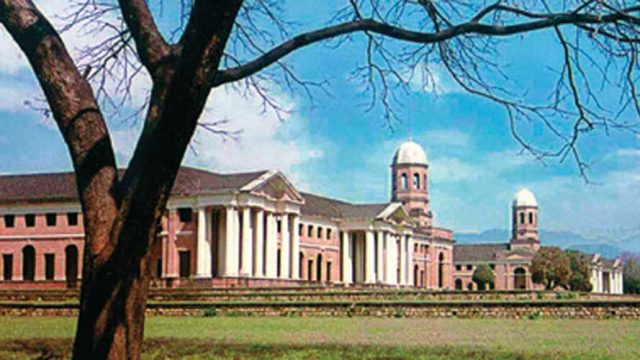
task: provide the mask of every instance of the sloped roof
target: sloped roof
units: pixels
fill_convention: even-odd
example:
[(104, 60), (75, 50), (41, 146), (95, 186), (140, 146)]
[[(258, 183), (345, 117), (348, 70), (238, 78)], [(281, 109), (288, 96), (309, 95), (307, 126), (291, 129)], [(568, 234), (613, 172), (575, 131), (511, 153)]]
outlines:
[[(0, 176), (0, 203), (34, 203), (54, 201), (77, 201), (78, 197), (74, 173), (70, 172), (63, 173), (52, 173)], [(219, 174), (204, 170), (188, 167), (181, 167), (178, 172), (171, 195), (190, 195), (227, 190), (238, 190), (268, 171), (264, 171), (230, 174)]]
[(490, 261), (495, 260), (497, 253), (508, 251), (510, 247), (508, 243), (493, 243), (491, 244), (456, 244), (453, 248), (453, 256), (454, 262), (471, 262)]
[(343, 218), (366, 219), (375, 218), (385, 209), (391, 204), (389, 203), (355, 204), (349, 203), (343, 201), (320, 196), (308, 193), (302, 193), (306, 203), (302, 206), (301, 211), (303, 215), (318, 216), (322, 216), (332, 218)]

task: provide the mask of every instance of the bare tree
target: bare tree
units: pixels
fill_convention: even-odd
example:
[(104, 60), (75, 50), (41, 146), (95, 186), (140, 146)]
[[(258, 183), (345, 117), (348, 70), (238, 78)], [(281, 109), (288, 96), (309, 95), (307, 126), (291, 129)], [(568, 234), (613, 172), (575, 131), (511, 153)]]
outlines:
[[(267, 107), (282, 110), (269, 94), (268, 81), (276, 81), (294, 91), (310, 95), (325, 83), (299, 78), (285, 59), (291, 53), (323, 41), (336, 48), (361, 39), (366, 42), (363, 65), (353, 69), (354, 78), (362, 80), (370, 96), (372, 107), (380, 106), (387, 121), (395, 120), (394, 104), (397, 91), (407, 90), (409, 78), (419, 72), (427, 85), (434, 76), (432, 64), (439, 64), (463, 90), (503, 106), (513, 126), (513, 133), (523, 147), (540, 158), (551, 156), (573, 156), (583, 174), (587, 165), (579, 157), (577, 143), (581, 133), (603, 128), (635, 131), (640, 108), (636, 91), (640, 21), (640, 6), (633, 0), (564, 0), (552, 1), (516, 0), (491, 2), (470, 0), (350, 0), (318, 29), (300, 29), (299, 21), (286, 21), (286, 2), (275, 0), (180, 0), (181, 22), (168, 35), (157, 28), (154, 9), (166, 6), (161, 0), (69, 1), (77, 7), (67, 19), (68, 27), (56, 29), (31, 0), (0, 0), (0, 21), (26, 55), (46, 97), (47, 105), (67, 144), (75, 169), (78, 191), (85, 218), (85, 252), (79, 317), (74, 350), (74, 358), (139, 358), (150, 273), (149, 250), (175, 178), (212, 89), (228, 84), (256, 92)], [(497, 48), (502, 38), (543, 30), (556, 37), (564, 61), (557, 70), (557, 84), (550, 92), (549, 100), (536, 105), (504, 86)], [(144, 113), (144, 126), (130, 163), (123, 175), (119, 177), (107, 124), (108, 108), (117, 110), (136, 75), (148, 76), (152, 83)], [(76, 25), (112, 34), (84, 51), (82, 58), (73, 60), (59, 34)], [(557, 149), (538, 148), (520, 136), (516, 126), (524, 121), (544, 123), (561, 142)], [(595, 82), (619, 89), (619, 103), (612, 109), (601, 103)], [(105, 85), (110, 82), (117, 84), (115, 94)]]

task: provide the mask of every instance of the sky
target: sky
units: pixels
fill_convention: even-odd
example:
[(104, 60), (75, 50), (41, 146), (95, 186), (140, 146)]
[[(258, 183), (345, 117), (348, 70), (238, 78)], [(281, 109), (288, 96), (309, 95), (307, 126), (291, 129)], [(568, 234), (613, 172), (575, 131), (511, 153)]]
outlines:
[[(401, 120), (388, 125), (379, 108), (367, 112), (367, 98), (361, 85), (350, 76), (353, 69), (364, 63), (364, 37), (354, 36), (351, 42), (336, 49), (321, 45), (303, 49), (287, 59), (301, 78), (327, 82), (327, 92), (316, 92), (312, 101), (301, 92), (289, 92), (276, 83), (270, 88), (271, 95), (291, 111), (280, 118), (270, 111), (263, 111), (259, 98), (223, 88), (212, 93), (201, 121), (229, 120), (228, 129), (239, 131), (236, 139), (224, 139), (199, 129), (184, 164), (223, 173), (265, 169), (280, 169), (299, 189), (354, 202), (388, 202), (390, 193), (390, 164), (396, 148), (409, 138), (423, 146), (429, 159), (431, 202), (437, 225), (451, 228), (458, 233), (509, 227), (510, 203), (517, 190), (525, 186), (535, 194), (540, 205), (540, 222), (543, 229), (572, 231), (588, 237), (610, 234), (620, 230), (638, 230), (640, 187), (640, 144), (637, 137), (625, 132), (587, 134), (581, 141), (582, 156), (589, 162), (591, 183), (586, 183), (572, 160), (550, 159), (542, 163), (526, 153), (512, 136), (504, 109), (490, 102), (465, 93), (435, 64), (428, 64), (435, 72), (435, 90), (416, 83), (396, 107)], [(53, 121), (32, 107), (42, 95), (26, 61), (5, 31), (0, 29), (0, 174), (71, 171), (71, 163), (62, 138)], [(507, 40), (496, 55), (514, 80), (508, 85), (523, 90), (533, 98), (547, 95), (555, 77), (552, 67), (558, 63), (560, 47), (557, 42), (544, 34), (530, 34)], [(332, 0), (320, 2), (287, 2), (287, 16), (300, 22), (300, 29), (311, 29), (326, 21), (326, 16), (345, 1)], [(120, 167), (126, 165), (140, 130), (140, 119), (120, 119), (116, 115), (109, 123)], [(76, 58), (82, 47), (97, 40), (79, 30), (66, 32), (62, 37)], [(66, 0), (35, 1), (58, 27), (67, 5)], [(538, 124), (523, 124), (523, 130), (535, 144), (549, 145), (551, 137), (548, 130)], [(131, 109), (145, 100), (149, 80), (142, 74), (133, 84)], [(158, 20), (167, 35), (177, 19), (166, 10)], [(603, 102), (615, 102), (605, 87), (601, 94)]]

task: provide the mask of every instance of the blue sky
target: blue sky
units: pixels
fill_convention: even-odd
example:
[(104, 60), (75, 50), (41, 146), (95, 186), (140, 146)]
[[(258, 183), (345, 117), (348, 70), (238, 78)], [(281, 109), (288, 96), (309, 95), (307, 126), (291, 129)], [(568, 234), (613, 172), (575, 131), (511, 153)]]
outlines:
[[(607, 234), (614, 230), (637, 230), (640, 211), (637, 200), (640, 196), (640, 145), (637, 138), (623, 132), (599, 133), (585, 136), (581, 143), (582, 153), (592, 166), (590, 174), (594, 184), (585, 184), (572, 160), (561, 163), (555, 158), (543, 164), (524, 153), (511, 135), (504, 110), (496, 105), (464, 93), (441, 71), (436, 92), (414, 87), (397, 108), (402, 120), (389, 128), (382, 119), (379, 108), (367, 113), (361, 86), (349, 77), (354, 66), (363, 64), (363, 37), (355, 36), (352, 43), (335, 50), (322, 45), (302, 50), (288, 59), (302, 79), (329, 80), (329, 95), (317, 92), (314, 104), (300, 94), (292, 94), (274, 84), (271, 94), (292, 110), (281, 122), (272, 112), (262, 113), (258, 98), (223, 89), (213, 93), (202, 120), (230, 118), (230, 129), (243, 130), (236, 141), (226, 141), (201, 131), (196, 134), (192, 149), (185, 160), (186, 164), (221, 172), (243, 171), (267, 168), (281, 169), (300, 189), (357, 202), (380, 202), (389, 199), (389, 165), (396, 147), (410, 136), (425, 148), (430, 162), (431, 199), (438, 224), (460, 232), (509, 227), (509, 207), (512, 196), (520, 187), (529, 187), (539, 199), (541, 227), (550, 230), (569, 230), (588, 236)], [(14, 173), (71, 170), (71, 165), (62, 138), (51, 121), (23, 104), (39, 96), (37, 84), (25, 61), (2, 29), (0, 40), (0, 173)], [(500, 50), (498, 57), (514, 80), (508, 86), (527, 91), (530, 99), (539, 99), (547, 95), (554, 78), (548, 66), (558, 65), (560, 46), (543, 33), (510, 39)], [(290, 2), (289, 16), (293, 19), (305, 19), (301, 29), (312, 28), (326, 20), (325, 14), (344, 1), (314, 2), (314, 8), (306, 2)], [(139, 121), (112, 120), (110, 124), (120, 165), (125, 165), (139, 130)], [(536, 144), (551, 145), (551, 137), (547, 130), (537, 124), (524, 124), (522, 130)], [(65, 40), (74, 51), (93, 40), (76, 32), (64, 34)], [(65, 1), (39, 2), (50, 16), (64, 9)], [(134, 103), (144, 98), (147, 81), (143, 76), (134, 86)], [(165, 13), (160, 22), (166, 31), (175, 23), (175, 18)], [(601, 95), (604, 102), (616, 102), (605, 88)]]

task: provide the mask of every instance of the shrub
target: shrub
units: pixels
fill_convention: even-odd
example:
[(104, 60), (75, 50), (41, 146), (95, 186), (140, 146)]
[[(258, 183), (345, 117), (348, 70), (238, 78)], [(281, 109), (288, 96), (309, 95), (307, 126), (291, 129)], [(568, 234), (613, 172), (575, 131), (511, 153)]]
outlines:
[(216, 317), (220, 314), (218, 314), (218, 309), (214, 307), (213, 308), (209, 308), (205, 309), (203, 316), (206, 317)]
[(472, 280), (476, 283), (479, 290), (486, 290), (488, 286), (492, 288), (495, 280), (495, 276), (493, 272), (490, 267), (486, 264), (481, 264), (476, 267), (472, 276)]

